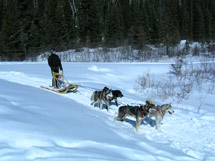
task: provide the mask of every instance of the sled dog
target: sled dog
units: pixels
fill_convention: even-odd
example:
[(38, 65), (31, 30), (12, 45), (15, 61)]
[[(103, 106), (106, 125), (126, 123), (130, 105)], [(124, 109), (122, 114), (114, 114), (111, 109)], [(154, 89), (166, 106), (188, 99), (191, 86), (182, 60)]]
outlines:
[(163, 121), (164, 115), (168, 112), (170, 114), (174, 113), (174, 110), (173, 112), (171, 104), (164, 104), (164, 105), (153, 107), (155, 108), (150, 108), (149, 111), (149, 123), (152, 124), (152, 122), (151, 117), (155, 117), (156, 121), (156, 128), (160, 133), (161, 131), (161, 127), (160, 127), (162, 119)]
[(127, 105), (123, 106), (121, 106), (118, 110), (118, 116), (114, 118), (114, 121), (118, 120), (118, 119), (122, 121), (124, 121), (126, 117), (127, 116), (131, 116), (136, 118), (136, 132), (139, 133), (140, 123), (141, 125), (142, 120), (144, 120), (147, 115), (148, 115), (149, 111), (150, 108), (154, 108), (156, 106), (153, 104), (149, 102), (151, 101), (146, 100), (146, 105), (134, 106)]
[(107, 111), (109, 111), (110, 104), (110, 100), (111, 101), (113, 96), (112, 94), (112, 90), (106, 87), (103, 87), (105, 88), (101, 91), (94, 91), (91, 97), (91, 100), (94, 107), (97, 102), (99, 104), (99, 108), (102, 109), (104, 103), (106, 106)]
[[(124, 97), (124, 96), (120, 90), (111, 90), (112, 92), (113, 97), (112, 98), (110, 101), (115, 100), (116, 107), (117, 105), (118, 107), (118, 103), (117, 98), (120, 97), (120, 98), (123, 97)], [(106, 87), (103, 89), (107, 90), (110, 89)]]
[(118, 105), (117, 98), (120, 97), (120, 98), (124, 96), (120, 90), (112, 90), (112, 94), (113, 96), (111, 101), (114, 100), (115, 100), (115, 103), (117, 107)]

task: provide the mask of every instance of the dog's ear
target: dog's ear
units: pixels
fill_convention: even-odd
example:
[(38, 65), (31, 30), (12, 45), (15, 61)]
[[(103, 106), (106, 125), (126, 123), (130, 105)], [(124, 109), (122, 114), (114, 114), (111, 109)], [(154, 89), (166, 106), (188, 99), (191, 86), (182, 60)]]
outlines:
[(149, 104), (149, 102), (150, 101), (146, 100), (146, 104)]
[(103, 91), (107, 91), (109, 88), (105, 86), (103, 89)]

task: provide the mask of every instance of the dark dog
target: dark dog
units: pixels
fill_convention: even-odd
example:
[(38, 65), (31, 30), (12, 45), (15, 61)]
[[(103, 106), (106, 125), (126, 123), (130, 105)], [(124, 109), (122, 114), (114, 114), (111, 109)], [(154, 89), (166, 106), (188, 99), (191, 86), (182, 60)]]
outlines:
[(124, 96), (123, 95), (121, 91), (119, 90), (112, 90), (112, 94), (113, 96), (111, 101), (114, 100), (115, 100), (116, 107), (117, 106), (118, 106), (117, 98), (120, 97), (120, 98)]
[(104, 87), (105, 88), (101, 91), (94, 91), (91, 97), (91, 100), (94, 107), (95, 103), (99, 103), (99, 106), (101, 110), (103, 106), (104, 103), (106, 105), (107, 111), (109, 111), (110, 101), (111, 101), (113, 96), (112, 94), (112, 90), (108, 89), (110, 88)]
[[(124, 96), (120, 90), (111, 90), (112, 92), (113, 97), (112, 98), (110, 101), (115, 100), (115, 103), (117, 107), (118, 105), (117, 98), (119, 98), (124, 97)], [(103, 91), (107, 91), (110, 90), (108, 87), (104, 87)]]
[(155, 105), (150, 103), (146, 101), (146, 105), (136, 106), (132, 106), (128, 105), (124, 106), (121, 106), (118, 111), (118, 115), (119, 116), (115, 117), (114, 121), (116, 121), (118, 119), (122, 121), (124, 121), (127, 115), (128, 116), (132, 116), (136, 118), (136, 130), (138, 134), (139, 132), (140, 124), (145, 118), (149, 113), (149, 109), (155, 107)]

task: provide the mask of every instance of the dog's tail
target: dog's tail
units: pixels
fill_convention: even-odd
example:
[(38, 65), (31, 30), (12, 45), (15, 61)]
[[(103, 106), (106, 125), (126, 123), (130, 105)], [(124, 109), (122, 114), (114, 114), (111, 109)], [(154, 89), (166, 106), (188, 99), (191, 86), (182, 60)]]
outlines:
[(95, 93), (95, 90), (91, 96), (91, 101), (95, 100), (94, 99)]
[(151, 98), (147, 98), (146, 100), (146, 104), (150, 104), (155, 105), (155, 101)]

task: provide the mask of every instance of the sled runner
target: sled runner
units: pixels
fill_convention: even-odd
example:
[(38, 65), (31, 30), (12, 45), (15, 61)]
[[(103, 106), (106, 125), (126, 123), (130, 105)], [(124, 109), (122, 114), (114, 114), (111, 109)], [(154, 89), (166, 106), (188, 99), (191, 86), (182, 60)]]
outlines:
[(49, 90), (54, 92), (63, 94), (65, 93), (74, 92), (78, 89), (78, 85), (76, 85), (72, 83), (68, 82), (68, 81), (65, 77), (63, 73), (58, 73), (54, 72), (52, 73), (53, 79), (53, 86), (49, 87), (41, 86), (41, 88)]

